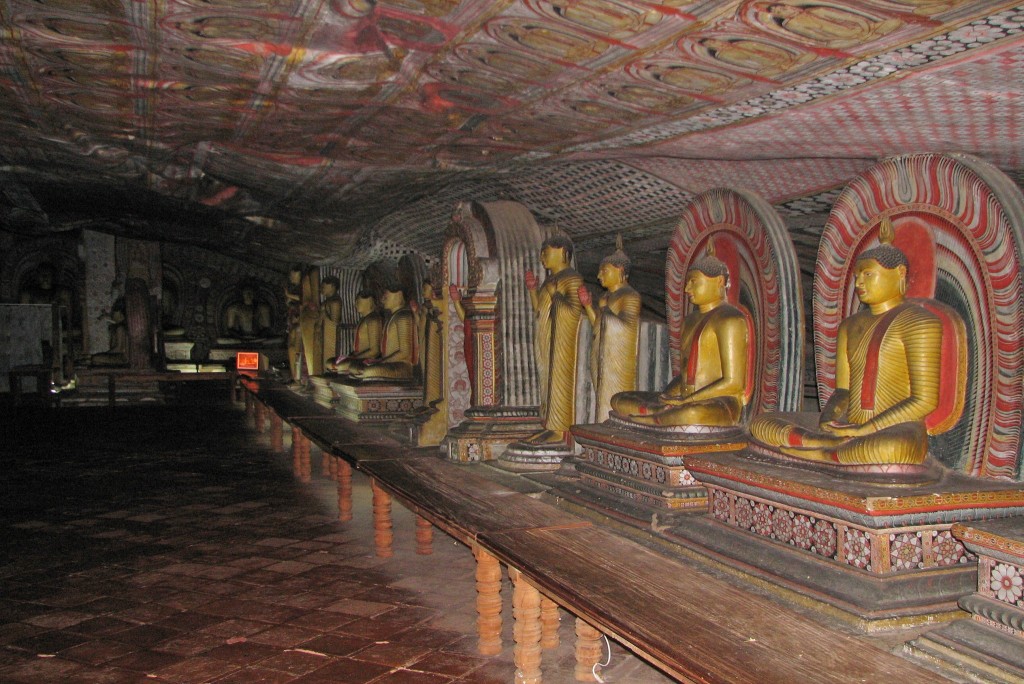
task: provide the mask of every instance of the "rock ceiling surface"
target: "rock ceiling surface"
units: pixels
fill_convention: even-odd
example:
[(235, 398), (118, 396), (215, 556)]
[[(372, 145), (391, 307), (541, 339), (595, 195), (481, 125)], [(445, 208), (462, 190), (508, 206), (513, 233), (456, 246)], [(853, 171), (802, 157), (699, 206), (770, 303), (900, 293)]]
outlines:
[(755, 190), (791, 214), (826, 211), (830, 192), (883, 156), (906, 152), (968, 151), (1014, 174), (1021, 170), (1024, 74), (1024, 6), (995, 1), (919, 0), (689, 2), (628, 0), (149, 0), (0, 0), (0, 227), (27, 234), (86, 227), (141, 237), (182, 241), (251, 259), (351, 264), (391, 249), (411, 248), (433, 255), (457, 200), (515, 199), (585, 243), (606, 244), (615, 231), (627, 230), (633, 243), (664, 232), (684, 201), (701, 190), (724, 185)]

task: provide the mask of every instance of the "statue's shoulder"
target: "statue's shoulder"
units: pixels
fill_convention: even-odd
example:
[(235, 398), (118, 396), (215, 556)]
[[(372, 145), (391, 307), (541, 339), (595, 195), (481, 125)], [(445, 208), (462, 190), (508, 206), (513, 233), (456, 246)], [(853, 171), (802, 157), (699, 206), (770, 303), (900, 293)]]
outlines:
[(720, 320), (739, 320), (746, 321), (751, 317), (746, 309), (740, 306), (725, 301), (714, 309), (713, 315)]
[(907, 326), (916, 328), (925, 325), (941, 326), (940, 317), (931, 308), (945, 306), (940, 303), (927, 300), (908, 300), (903, 303), (893, 323), (901, 327)]

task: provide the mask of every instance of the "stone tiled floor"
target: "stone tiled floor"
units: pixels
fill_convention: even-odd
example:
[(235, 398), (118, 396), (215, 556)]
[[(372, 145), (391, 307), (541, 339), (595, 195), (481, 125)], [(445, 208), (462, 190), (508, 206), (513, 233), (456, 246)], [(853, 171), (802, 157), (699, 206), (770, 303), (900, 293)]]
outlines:
[[(334, 483), (321, 478), (306, 486), (292, 480), (289, 456), (270, 452), (268, 439), (247, 429), (240, 407), (209, 405), (5, 412), (0, 431), (4, 475), (0, 499), (3, 544), (0, 560), (0, 682), (27, 683), (220, 682), (226, 684), (326, 683), (482, 684), (512, 682), (510, 590), (505, 589), (505, 650), (489, 659), (476, 654), (474, 561), (468, 549), (437, 531), (432, 556), (414, 554), (414, 518), (395, 505), (395, 557), (381, 560), (373, 555), (369, 484), (356, 475), (354, 522), (337, 522)], [(545, 682), (573, 682), (573, 618), (563, 614), (560, 647), (544, 654)], [(604, 681), (643, 684), (669, 681), (613, 644), (612, 665), (603, 672)]]

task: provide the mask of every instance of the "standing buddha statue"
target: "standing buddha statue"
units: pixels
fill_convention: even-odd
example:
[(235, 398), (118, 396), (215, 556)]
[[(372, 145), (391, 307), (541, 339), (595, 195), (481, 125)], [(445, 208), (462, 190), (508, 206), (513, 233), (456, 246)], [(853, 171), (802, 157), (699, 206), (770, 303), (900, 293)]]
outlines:
[(567, 444), (568, 431), (575, 418), (575, 378), (578, 336), (583, 309), (579, 299), (579, 290), (583, 283), (582, 277), (571, 267), (573, 243), (566, 235), (557, 235), (543, 241), (541, 251), (541, 262), (549, 273), (541, 286), (531, 269), (526, 272), (525, 281), (537, 319), (535, 340), (540, 384), (542, 430), (526, 439), (528, 444)]
[(592, 326), (593, 333), (590, 366), (596, 401), (596, 420), (600, 422), (608, 419), (612, 397), (619, 393), (636, 390), (637, 362), (639, 339), (640, 317), (642, 306), (640, 295), (628, 283), (630, 261), (623, 249), (621, 236), (617, 236), (617, 250), (599, 263), (598, 279), (606, 291), (600, 297), (595, 308), (590, 292), (584, 287), (579, 288), (579, 299)]

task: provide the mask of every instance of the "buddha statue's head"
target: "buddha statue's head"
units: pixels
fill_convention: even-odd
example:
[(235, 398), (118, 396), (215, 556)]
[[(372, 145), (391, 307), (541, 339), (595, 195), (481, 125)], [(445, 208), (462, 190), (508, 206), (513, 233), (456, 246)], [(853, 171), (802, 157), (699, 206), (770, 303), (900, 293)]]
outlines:
[(355, 302), (355, 306), (358, 314), (362, 317), (367, 316), (375, 310), (376, 304), (373, 293), (367, 290), (362, 290), (356, 295)]
[(728, 266), (714, 255), (713, 247), (709, 244), (707, 253), (692, 262), (687, 272), (684, 288), (684, 292), (690, 299), (692, 304), (698, 308), (716, 305), (725, 300), (729, 279), (729, 273)]
[(541, 244), (541, 261), (543, 266), (553, 273), (557, 273), (570, 265), (573, 254), (574, 246), (572, 241), (567, 235), (559, 233), (548, 238)]
[(51, 264), (47, 262), (43, 262), (36, 267), (35, 274), (35, 282), (37, 287), (41, 290), (48, 291), (53, 289), (56, 278), (56, 268)]
[(296, 264), (291, 267), (288, 278), (289, 284), (296, 286), (300, 285), (304, 269), (301, 264)]
[(629, 258), (624, 250), (621, 235), (616, 235), (616, 251), (603, 259), (600, 264), (598, 274), (598, 280), (605, 289), (613, 291), (627, 282), (631, 263)]
[(855, 265), (854, 287), (861, 302), (869, 306), (891, 302), (900, 303), (907, 292), (908, 260), (904, 252), (893, 245), (894, 231), (890, 220), (886, 218), (882, 222), (879, 233), (880, 245), (860, 254)]
[(405, 296), (400, 287), (395, 289), (385, 289), (382, 295), (381, 300), (382, 307), (388, 311), (394, 312), (404, 307), (406, 300)]
[(337, 295), (340, 285), (340, 280), (335, 276), (328, 276), (322, 281), (321, 286), (322, 293), (325, 298), (331, 298)]
[(252, 306), (255, 301), (255, 293), (253, 287), (249, 286), (243, 286), (240, 291), (241, 298), (243, 303), (247, 306)]

